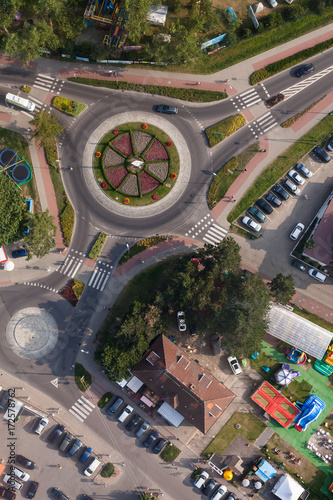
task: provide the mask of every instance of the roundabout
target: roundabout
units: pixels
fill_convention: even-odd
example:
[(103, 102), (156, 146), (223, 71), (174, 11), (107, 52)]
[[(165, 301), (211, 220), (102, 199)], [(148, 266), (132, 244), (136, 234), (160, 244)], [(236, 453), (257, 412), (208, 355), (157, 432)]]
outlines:
[[(108, 210), (118, 215), (131, 218), (142, 218), (159, 214), (167, 210), (179, 200), (184, 192), (190, 179), (191, 171), (191, 156), (185, 139), (178, 129), (167, 120), (151, 114), (147, 121), (147, 115), (139, 112), (127, 112), (116, 115), (106, 120), (94, 130), (87, 142), (83, 154), (82, 169), (85, 182), (88, 189), (95, 200)], [(103, 149), (98, 147), (107, 135), (112, 135), (107, 145)], [(156, 127), (163, 135), (163, 141), (155, 132)], [(171, 155), (171, 150), (176, 153), (178, 158), (175, 162)], [(149, 126), (153, 126), (153, 132), (149, 131)], [(137, 125), (132, 128), (126, 124)], [(95, 167), (100, 165), (99, 170)]]

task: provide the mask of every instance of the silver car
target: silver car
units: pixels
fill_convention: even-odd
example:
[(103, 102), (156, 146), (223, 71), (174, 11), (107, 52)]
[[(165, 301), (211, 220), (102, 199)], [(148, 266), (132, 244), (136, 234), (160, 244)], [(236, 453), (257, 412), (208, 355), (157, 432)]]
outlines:
[(185, 313), (182, 311), (178, 311), (177, 314), (177, 320), (179, 331), (184, 332), (182, 331), (186, 331)]
[(38, 424), (34, 432), (38, 435), (41, 435), (43, 431), (44, 431), (46, 427), (49, 422), (48, 418), (44, 417), (41, 417), (39, 420)]
[(261, 229), (261, 225), (257, 223), (252, 219), (246, 216), (242, 218), (242, 223), (251, 229), (256, 232), (259, 232)]

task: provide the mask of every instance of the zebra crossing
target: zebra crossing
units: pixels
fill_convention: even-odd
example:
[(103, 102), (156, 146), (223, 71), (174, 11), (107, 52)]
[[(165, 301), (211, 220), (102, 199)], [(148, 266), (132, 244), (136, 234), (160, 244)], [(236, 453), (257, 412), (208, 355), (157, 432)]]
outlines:
[(252, 88), (230, 99), (230, 100), (233, 104), (238, 112), (249, 107), (262, 101), (262, 99), (255, 88)]
[(89, 286), (96, 289), (97, 290), (103, 291), (109, 278), (110, 278), (113, 267), (108, 264), (101, 262), (99, 262), (92, 273), (92, 274), (88, 283), (88, 287)]
[[(198, 236), (202, 237), (203, 241), (214, 246), (218, 244), (227, 236), (228, 232), (227, 230), (219, 226), (211, 216), (212, 215), (208, 214), (195, 224), (185, 235), (193, 238), (194, 239)], [(204, 235), (200, 234), (204, 232)]]
[(82, 264), (83, 260), (79, 257), (68, 255), (64, 261), (64, 262), (59, 265), (56, 269), (56, 272), (67, 275), (71, 278), (75, 277), (79, 269)]
[(31, 118), (33, 118), (34, 114), (37, 113), (43, 109), (47, 108), (47, 104), (46, 104), (34, 97), (30, 95), (29, 96), (29, 100), (32, 101), (35, 105), (35, 109), (33, 112), (29, 112), (21, 109), (21, 112)]
[(59, 94), (65, 81), (60, 81), (59, 79), (45, 75), (41, 74), (39, 74), (36, 78), (36, 79), (33, 85), (34, 88), (48, 92), (53, 93), (57, 90), (57, 94)]
[(97, 406), (84, 396), (82, 395), (72, 406), (68, 411), (77, 418), (80, 422), (84, 422), (84, 421), (96, 407)]
[(257, 140), (260, 134), (261, 135), (262, 135), (266, 133), (271, 129), (278, 125), (278, 124), (273, 116), (270, 111), (248, 124), (248, 127)]

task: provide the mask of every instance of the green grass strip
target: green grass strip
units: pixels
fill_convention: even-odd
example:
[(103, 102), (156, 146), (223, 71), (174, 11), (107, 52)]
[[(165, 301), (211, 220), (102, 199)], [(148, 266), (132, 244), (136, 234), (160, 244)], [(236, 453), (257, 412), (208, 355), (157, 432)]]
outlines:
[(127, 90), (164, 96), (190, 102), (211, 102), (225, 99), (228, 97), (227, 92), (211, 91), (188, 88), (178, 88), (161, 86), (138, 84), (127, 82), (117, 82), (105, 80), (93, 79), (77, 77), (72, 77), (67, 80), (77, 83), (99, 87), (109, 88), (115, 90)]
[(98, 237), (91, 250), (88, 257), (91, 259), (97, 259), (101, 252), (106, 241), (108, 236), (106, 233), (102, 232), (101, 232)]
[(76, 362), (74, 371), (75, 379), (76, 383), (81, 392), (85, 392), (90, 386), (92, 382), (92, 378), (90, 373), (83, 367), (84, 366)]
[(68, 99), (60, 96), (55, 96), (52, 102), (52, 106), (62, 112), (69, 115), (74, 117), (78, 116), (86, 109), (87, 105), (78, 101)]
[(177, 458), (181, 451), (171, 443), (169, 443), (163, 450), (160, 455), (160, 458), (165, 462), (172, 462)]
[(246, 121), (243, 115), (239, 114), (228, 118), (206, 129), (205, 132), (211, 148), (213, 147), (222, 141), (227, 137), (231, 135), (244, 125), (245, 125)]

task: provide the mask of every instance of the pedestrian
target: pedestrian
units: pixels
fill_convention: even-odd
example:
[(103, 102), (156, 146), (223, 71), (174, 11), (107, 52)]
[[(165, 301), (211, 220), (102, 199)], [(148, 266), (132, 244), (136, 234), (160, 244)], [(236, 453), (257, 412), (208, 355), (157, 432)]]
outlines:
[(74, 74), (74, 78), (76, 75), (76, 71)]
[(197, 82), (197, 85), (201, 85), (201, 82)]
[(234, 199), (234, 196), (232, 194), (232, 199)]
[(125, 466), (125, 463), (123, 462), (122, 461), (121, 466)]
[(304, 197), (307, 201), (308, 199), (308, 197), (305, 193)]
[(244, 172), (248, 171), (247, 170), (246, 167), (243, 171)]
[(60, 465), (57, 466), (59, 467), (57, 468), (62, 469), (62, 466)]
[(107, 310), (107, 306), (104, 306), (104, 310)]
[(236, 199), (231, 200), (234, 202), (236, 202)]

